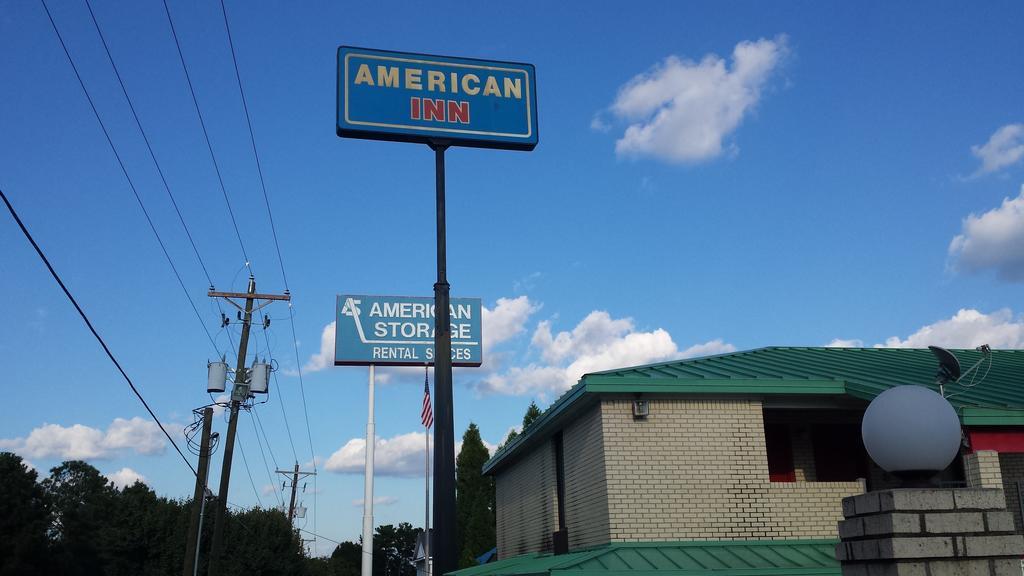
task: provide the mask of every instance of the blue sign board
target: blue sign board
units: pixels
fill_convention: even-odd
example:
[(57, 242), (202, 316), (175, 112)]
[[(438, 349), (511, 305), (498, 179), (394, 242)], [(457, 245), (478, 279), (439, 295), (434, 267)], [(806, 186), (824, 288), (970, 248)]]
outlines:
[(534, 65), (356, 48), (343, 46), (338, 49), (338, 87), (337, 132), (338, 136), (427, 143), (444, 142), (454, 145), (525, 150), (532, 150), (538, 142), (535, 78)]
[[(417, 366), (434, 365), (434, 301), (432, 297), (340, 295), (337, 300), (335, 365), (370, 365)], [(480, 298), (452, 298), (450, 303), (452, 366), (481, 366), (482, 359), (481, 320), (482, 304)]]

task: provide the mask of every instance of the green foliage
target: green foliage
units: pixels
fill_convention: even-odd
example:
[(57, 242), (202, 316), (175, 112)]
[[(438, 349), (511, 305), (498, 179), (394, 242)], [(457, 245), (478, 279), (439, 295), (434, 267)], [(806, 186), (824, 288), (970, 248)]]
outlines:
[(414, 527), (409, 523), (403, 522), (397, 526), (389, 525), (378, 526), (374, 534), (373, 549), (374, 553), (373, 576), (415, 576), (415, 567), (413, 563), (417, 536), (422, 530)]
[(347, 541), (337, 545), (328, 562), (331, 576), (360, 576), (361, 568), (362, 548), (360, 543)]
[(224, 576), (239, 576), (255, 574), (266, 576), (279, 576), (301, 574), (305, 568), (301, 538), (297, 530), (292, 529), (285, 514), (278, 510), (267, 510), (255, 508), (238, 513), (232, 513), (226, 526), (225, 536), (226, 548), (221, 564)]
[(533, 400), (531, 402), (523, 418), (522, 425), (522, 430), (525, 431), (535, 420), (541, 416), (542, 412)]
[(457, 516), (459, 568), (475, 565), (475, 557), (493, 548), (496, 542), (495, 525), (495, 494), (493, 478), (482, 475), (482, 467), (489, 457), (489, 453), (482, 441), (479, 430), (472, 422), (463, 436), (463, 443), (456, 460)]
[[(38, 575), (125, 576), (161, 576), (181, 573), (186, 542), (196, 535), (187, 533), (193, 502), (161, 498), (142, 482), (118, 490), (94, 467), (82, 461), (68, 461), (52, 469), (49, 476), (40, 482), (36, 472), (27, 468), (19, 456), (0, 451), (0, 576)], [(223, 576), (259, 575), (264, 576), (361, 576), (361, 543), (342, 542), (329, 558), (306, 558), (300, 534), (280, 511), (256, 508), (240, 512), (227, 510), (222, 571)], [(416, 540), (421, 531), (408, 523), (378, 526), (374, 538), (374, 576), (415, 576), (414, 560)], [(206, 573), (216, 503), (207, 502), (200, 551), (200, 573)]]
[(51, 512), (48, 498), (37, 482), (37, 472), (27, 468), (20, 457), (10, 453), (0, 453), (0, 575), (35, 574), (45, 573), (49, 547), (47, 531), (51, 523)]
[[(180, 574), (185, 561), (184, 551), (187, 540), (196, 536), (187, 534), (192, 503), (159, 497), (141, 482), (118, 491), (95, 467), (80, 461), (68, 461), (52, 469), (49, 476), (39, 483), (36, 472), (26, 468), (19, 456), (0, 452), (0, 576), (16, 575), (149, 576)], [(358, 576), (359, 554), (356, 544), (355, 572), (332, 571), (331, 559), (310, 559), (305, 556), (300, 536), (281, 511), (256, 509), (238, 513), (230, 511), (226, 517), (224, 575)], [(205, 573), (214, 507), (207, 503), (201, 552), (200, 573)]]
[(108, 557), (104, 533), (111, 525), (110, 519), (115, 511), (115, 488), (96, 468), (82, 461), (68, 461), (52, 469), (49, 477), (42, 482), (43, 488), (53, 504), (54, 514), (53, 532), (56, 545), (54, 559), (63, 569), (65, 574), (74, 575), (104, 574), (104, 556)]

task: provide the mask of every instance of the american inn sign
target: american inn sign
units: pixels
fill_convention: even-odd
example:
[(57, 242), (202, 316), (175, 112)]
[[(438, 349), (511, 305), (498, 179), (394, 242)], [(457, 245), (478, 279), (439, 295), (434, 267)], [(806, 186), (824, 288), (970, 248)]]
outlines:
[(339, 136), (424, 143), (446, 141), (454, 145), (525, 150), (532, 150), (538, 143), (535, 76), (534, 66), (526, 64), (385, 51), (341, 46), (338, 51), (338, 89), (337, 132)]

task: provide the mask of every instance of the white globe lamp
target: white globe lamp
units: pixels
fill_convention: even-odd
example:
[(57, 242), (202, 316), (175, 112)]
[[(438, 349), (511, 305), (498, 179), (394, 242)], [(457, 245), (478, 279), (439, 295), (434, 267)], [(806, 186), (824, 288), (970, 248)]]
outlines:
[(880, 394), (869, 404), (862, 421), (862, 436), (867, 453), (878, 466), (900, 478), (906, 486), (928, 485), (929, 480), (947, 467), (958, 453), (961, 441), (961, 427), (956, 412), (947, 400), (937, 393), (923, 386), (904, 385), (892, 388)]

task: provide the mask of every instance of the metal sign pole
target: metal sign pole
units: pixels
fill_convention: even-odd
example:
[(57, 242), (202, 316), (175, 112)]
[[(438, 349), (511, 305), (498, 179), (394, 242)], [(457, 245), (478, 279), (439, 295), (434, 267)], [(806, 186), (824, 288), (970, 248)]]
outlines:
[(368, 419), (366, 431), (365, 463), (364, 474), (364, 508), (362, 532), (362, 553), (361, 576), (372, 576), (373, 550), (373, 487), (375, 432), (374, 409), (375, 365), (369, 364), (368, 407)]
[(434, 285), (435, 299), (435, 329), (434, 340), (435, 362), (435, 406), (434, 483), (434, 503), (433, 513), (436, 538), (434, 545), (434, 573), (442, 575), (457, 569), (455, 468), (452, 389), (450, 300), (450, 288), (446, 275), (445, 155), (448, 142), (433, 142), (430, 147), (435, 151), (437, 232), (437, 281)]

